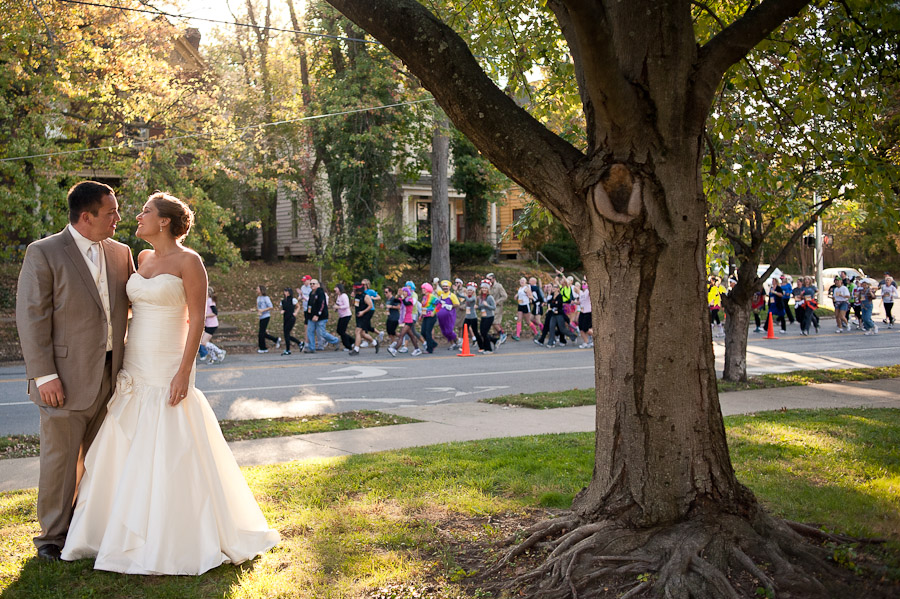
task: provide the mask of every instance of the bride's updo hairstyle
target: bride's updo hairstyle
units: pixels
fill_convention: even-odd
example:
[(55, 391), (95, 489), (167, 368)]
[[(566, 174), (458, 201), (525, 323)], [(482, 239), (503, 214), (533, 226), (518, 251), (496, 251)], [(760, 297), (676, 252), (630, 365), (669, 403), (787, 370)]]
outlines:
[(175, 239), (179, 241), (183, 240), (187, 235), (194, 221), (194, 215), (192, 211), (185, 202), (165, 192), (156, 192), (147, 199), (152, 202), (161, 218), (170, 218), (169, 230)]

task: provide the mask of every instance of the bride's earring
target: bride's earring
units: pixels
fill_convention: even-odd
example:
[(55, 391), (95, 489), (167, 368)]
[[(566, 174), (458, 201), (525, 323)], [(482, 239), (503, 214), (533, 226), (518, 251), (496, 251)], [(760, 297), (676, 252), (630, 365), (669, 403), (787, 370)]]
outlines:
[(164, 228), (162, 224), (160, 224), (160, 232), (163, 232)]

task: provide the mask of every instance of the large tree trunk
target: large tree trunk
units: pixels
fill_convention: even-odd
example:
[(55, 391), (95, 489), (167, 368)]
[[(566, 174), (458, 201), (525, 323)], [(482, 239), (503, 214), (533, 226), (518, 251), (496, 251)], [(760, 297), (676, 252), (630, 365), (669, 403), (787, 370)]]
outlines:
[(486, 243), (487, 241), (487, 228), (480, 220), (471, 220), (473, 221), (466, 220), (465, 242)]
[[(626, 224), (609, 223), (594, 212), (590, 225), (573, 230), (582, 253), (594, 309), (595, 347), (604, 349), (595, 352), (597, 404), (596, 468), (591, 483), (577, 498), (572, 508), (583, 516), (616, 518), (629, 526), (644, 527), (680, 520), (699, 505), (718, 505), (722, 510), (738, 512), (746, 509), (751, 497), (737, 482), (730, 464), (716, 389), (711, 337), (705, 303), (697, 300), (704, 295), (706, 234), (704, 210), (694, 164), (677, 164), (671, 159), (647, 174), (647, 180), (657, 180), (661, 187), (648, 185), (642, 192), (652, 204), (662, 198), (684, 218), (646, 214)], [(684, 157), (699, 157), (696, 144), (677, 154)], [(616, 187), (611, 178), (605, 187)], [(620, 186), (631, 193), (631, 184)], [(627, 296), (637, 301), (619, 301)], [(673, 273), (679, 273), (674, 285)]]
[(431, 262), (430, 273), (432, 278), (446, 279), (450, 277), (451, 269), (449, 254), (449, 208), (448, 185), (449, 140), (446, 117), (441, 114), (441, 118), (437, 118), (433, 129), (431, 163), (432, 183), (431, 222)]
[[(544, 599), (596, 592), (605, 575), (656, 573), (626, 595), (644, 592), (670, 597), (735, 597), (737, 593), (724, 572), (755, 577), (768, 592), (796, 587), (826, 594), (817, 581), (789, 563), (787, 555), (821, 566), (798, 542), (798, 536), (760, 510), (752, 494), (737, 481), (730, 462), (716, 387), (711, 334), (708, 326), (705, 281), (706, 205), (700, 180), (701, 141), (706, 117), (722, 73), (785, 20), (801, 10), (806, 0), (764, 0), (700, 47), (695, 39), (689, 2), (548, 0), (570, 49), (586, 118), (588, 150), (585, 154), (541, 125), (489, 80), (461, 39), (414, 0), (328, 0), (401, 57), (455, 123), (491, 162), (540, 200), (573, 233), (583, 258), (593, 305), (597, 402), (595, 467), (591, 483), (576, 498), (569, 514), (539, 524), (496, 568), (547, 538), (556, 537), (543, 564), (525, 575), (508, 577), (508, 585), (529, 585), (531, 594)], [(775, 564), (766, 574), (759, 563)]]

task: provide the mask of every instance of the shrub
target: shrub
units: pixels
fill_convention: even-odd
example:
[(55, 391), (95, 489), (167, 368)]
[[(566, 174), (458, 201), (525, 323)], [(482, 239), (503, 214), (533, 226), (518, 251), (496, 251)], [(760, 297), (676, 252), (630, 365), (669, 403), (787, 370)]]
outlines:
[(375, 288), (383, 285), (387, 273), (397, 251), (379, 239), (377, 228), (373, 226), (356, 229), (352, 239), (337, 241), (327, 248), (321, 257), (314, 262), (333, 273), (328, 286), (338, 282), (349, 284), (367, 277)]
[(412, 241), (400, 244), (400, 250), (407, 254), (416, 265), (420, 269), (429, 264), (431, 256), (431, 244), (423, 241)]
[(561, 267), (568, 271), (579, 270), (582, 266), (581, 258), (577, 247), (573, 238), (570, 235), (565, 237), (560, 237), (552, 241), (541, 246), (540, 250), (547, 258), (551, 262), (556, 266)]
[(450, 260), (451, 264), (455, 267), (474, 264), (483, 264), (489, 261), (494, 252), (494, 248), (489, 243), (467, 242), (450, 242), (449, 246)]
[[(450, 242), (449, 249), (450, 261), (454, 268), (466, 265), (479, 264), (484, 264), (493, 256), (494, 248), (489, 243), (467, 242)], [(400, 247), (418, 267), (422, 268), (430, 262), (432, 247), (430, 243), (421, 241), (403, 243)]]

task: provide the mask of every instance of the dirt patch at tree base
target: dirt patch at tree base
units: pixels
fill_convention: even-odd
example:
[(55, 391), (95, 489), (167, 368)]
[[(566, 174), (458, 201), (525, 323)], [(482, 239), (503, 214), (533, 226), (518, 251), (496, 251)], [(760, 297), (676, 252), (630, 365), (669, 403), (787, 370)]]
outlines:
[[(876, 550), (861, 548), (856, 544), (836, 544), (832, 541), (804, 539), (788, 553), (786, 563), (775, 564), (757, 559), (740, 567), (724, 567), (720, 572), (707, 566), (717, 562), (715, 553), (728, 545), (717, 542), (700, 552), (700, 560), (692, 559), (695, 547), (682, 530), (669, 535), (663, 546), (669, 546), (679, 538), (684, 538), (683, 548), (676, 545), (661, 569), (648, 554), (642, 564), (639, 551), (627, 556), (582, 554), (578, 559), (581, 574), (570, 571), (576, 581), (575, 594), (563, 576), (548, 585), (555, 575), (547, 565), (559, 539), (574, 532), (566, 527), (556, 530), (498, 567), (512, 547), (521, 547), (535, 530), (570, 517), (570, 511), (535, 509), (519, 514), (509, 513), (485, 517), (445, 517), (435, 526), (444, 544), (435, 558), (442, 564), (421, 582), (382, 588), (368, 595), (371, 599), (403, 599), (417, 597), (455, 598), (570, 597), (606, 599), (621, 598), (658, 597), (660, 576), (675, 581), (668, 586), (674, 597), (703, 597), (819, 599), (830, 596), (845, 599), (890, 599), (900, 596), (900, 580), (891, 579)], [(822, 568), (812, 572), (815, 581), (802, 580), (809, 573), (808, 558), (826, 556)], [(783, 568), (794, 568), (796, 579), (785, 585)], [(635, 532), (634, 538), (650, 539), (652, 535)], [(699, 583), (707, 585), (704, 594), (696, 594)], [(648, 549), (658, 546), (648, 541), (643, 547)], [(843, 560), (846, 555), (853, 555), (852, 564)], [(613, 571), (591, 576), (604, 568)], [(448, 580), (454, 583), (452, 591), (447, 586)], [(682, 564), (685, 571), (672, 566)]]

